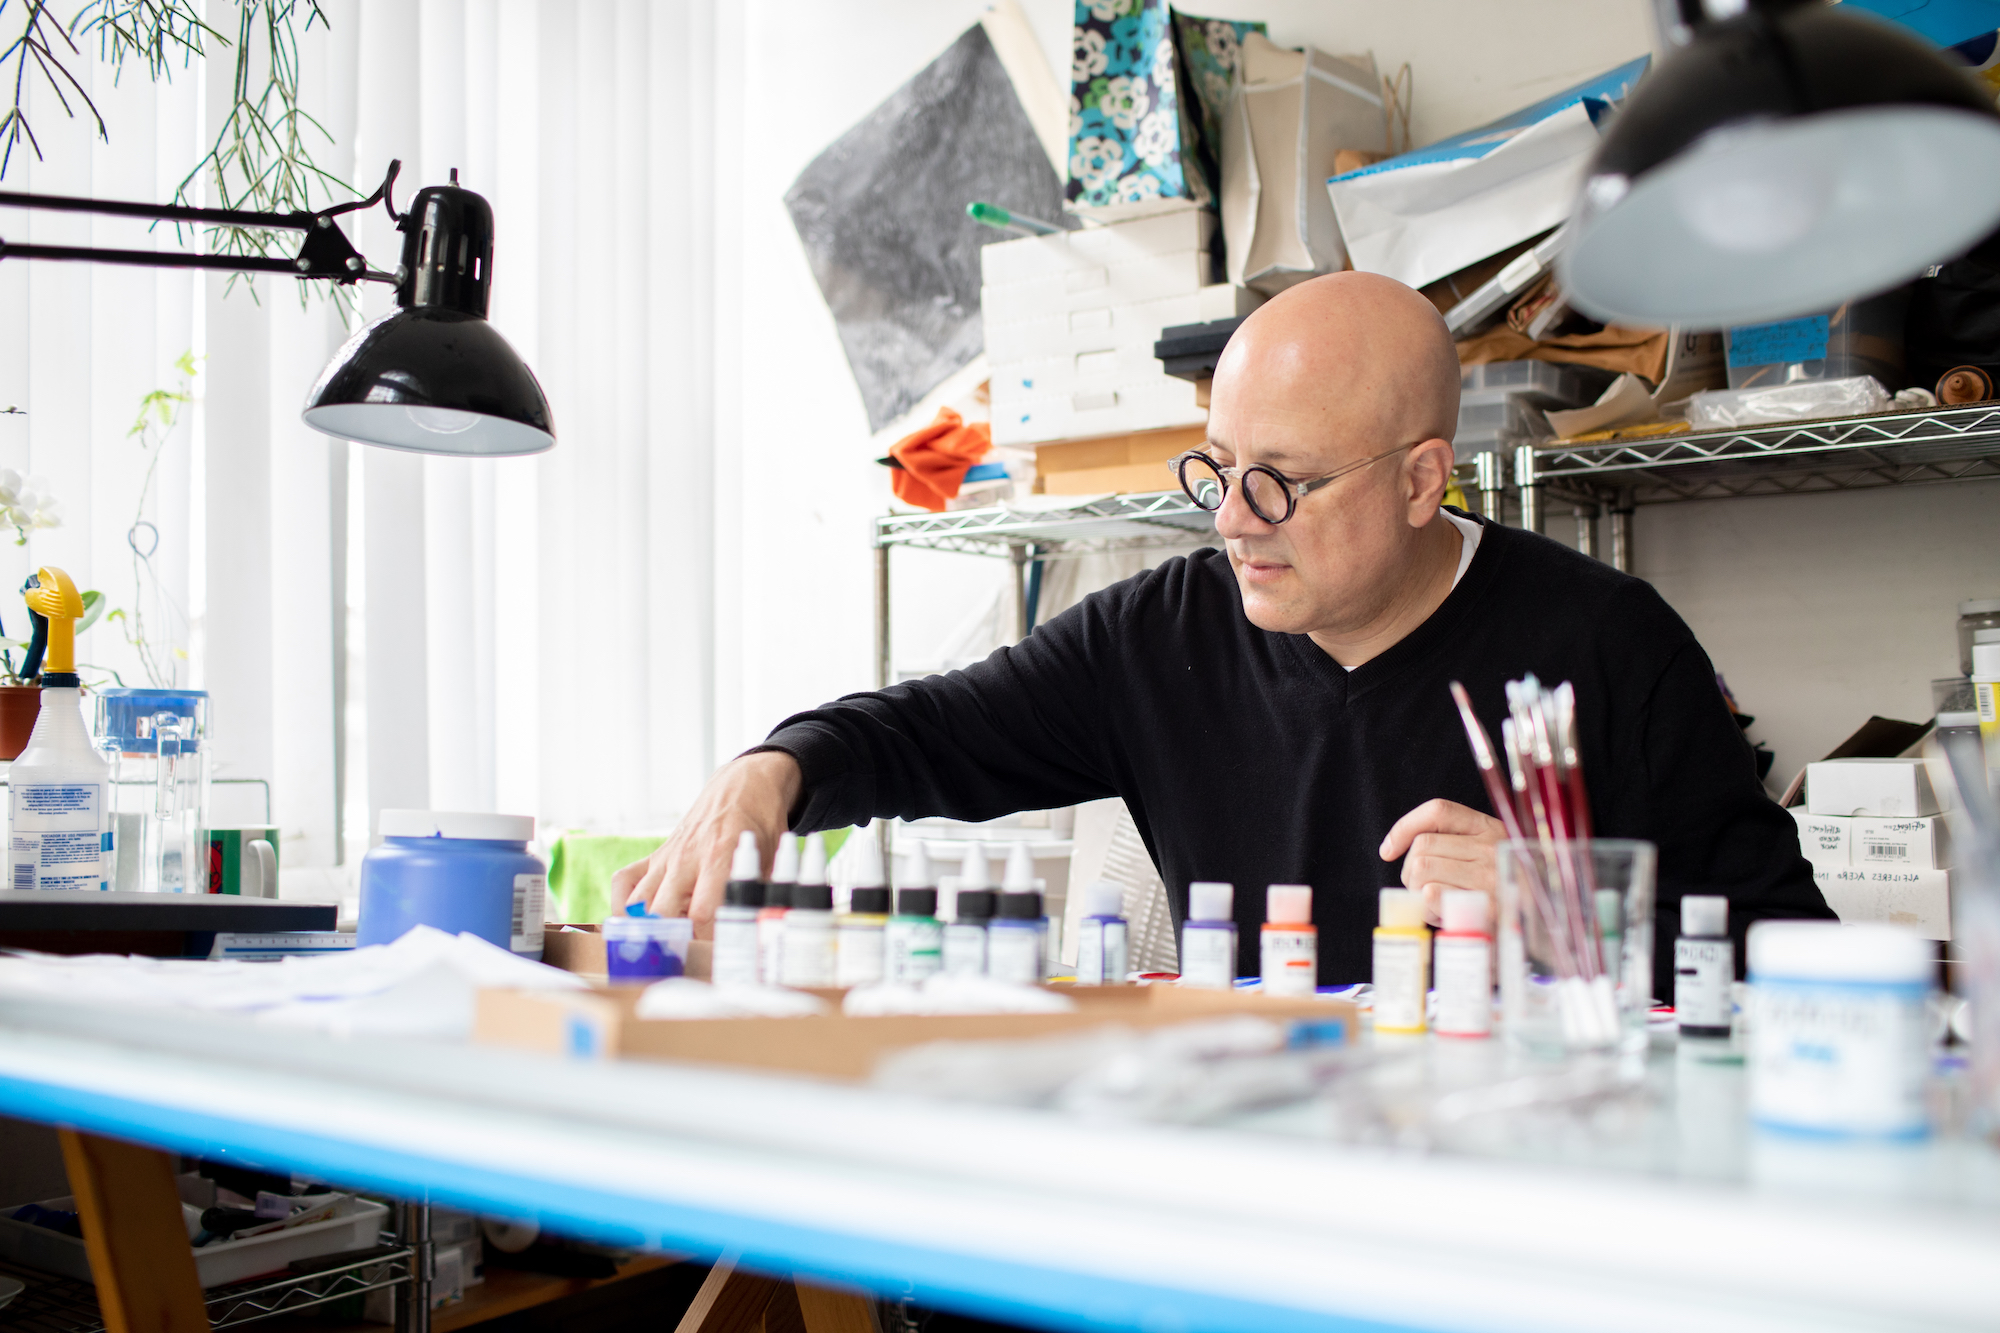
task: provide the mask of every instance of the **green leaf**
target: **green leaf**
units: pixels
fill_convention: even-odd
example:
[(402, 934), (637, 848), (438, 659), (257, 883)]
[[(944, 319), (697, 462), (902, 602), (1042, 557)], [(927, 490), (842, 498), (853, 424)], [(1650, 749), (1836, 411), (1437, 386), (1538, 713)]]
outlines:
[(84, 609), (84, 613), (75, 626), (75, 633), (81, 633), (95, 624), (105, 610), (105, 599), (101, 591), (89, 590), (80, 594)]

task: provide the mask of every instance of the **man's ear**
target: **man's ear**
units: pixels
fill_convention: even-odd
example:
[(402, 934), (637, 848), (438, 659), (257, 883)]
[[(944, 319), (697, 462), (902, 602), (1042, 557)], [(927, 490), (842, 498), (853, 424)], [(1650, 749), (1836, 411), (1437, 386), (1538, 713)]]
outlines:
[(1433, 438), (1414, 445), (1406, 456), (1403, 470), (1406, 490), (1408, 520), (1413, 527), (1426, 525), (1433, 518), (1452, 480), (1455, 458), (1453, 446), (1442, 438)]

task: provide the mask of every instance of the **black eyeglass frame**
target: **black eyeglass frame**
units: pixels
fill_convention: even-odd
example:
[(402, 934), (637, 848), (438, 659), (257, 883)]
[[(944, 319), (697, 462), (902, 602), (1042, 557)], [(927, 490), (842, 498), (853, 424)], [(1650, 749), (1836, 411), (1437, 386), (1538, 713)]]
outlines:
[[(1225, 502), (1229, 488), (1251, 473), (1261, 473), (1272, 479), (1286, 497), (1286, 507), (1282, 516), (1274, 517), (1266, 514), (1249, 492), (1245, 492), (1246, 504), (1258, 519), (1273, 526), (1286, 522), (1295, 514), (1299, 499), (1353, 472), (1359, 471), (1423, 442), (1414, 440), (1305, 481), (1294, 481), (1267, 465), (1255, 464), (1245, 467), (1224, 467), (1202, 449), (1191, 450), (1172, 459), (1167, 465), (1189, 500), (1205, 512), (1217, 512)], [(1187, 465), (1198, 461), (1212, 471), (1221, 482), (1221, 491), (1213, 505), (1205, 504), (1185, 475)]]

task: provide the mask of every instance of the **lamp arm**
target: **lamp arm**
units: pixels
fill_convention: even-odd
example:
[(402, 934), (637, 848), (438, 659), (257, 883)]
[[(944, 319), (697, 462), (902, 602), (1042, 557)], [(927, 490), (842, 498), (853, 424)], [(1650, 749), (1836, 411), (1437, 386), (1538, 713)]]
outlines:
[(306, 233), (299, 255), (292, 259), (8, 243), (0, 239), (0, 257), (98, 262), (150, 267), (286, 273), (303, 278), (325, 278), (347, 285), (361, 279), (396, 284), (399, 276), (371, 269), (333, 220), (336, 216), (386, 202), (392, 219), (399, 220), (389, 196), (402, 164), (393, 159), (382, 183), (369, 198), (316, 211), (270, 212), (205, 208), (0, 191), (0, 206), (274, 230), (297, 230)]

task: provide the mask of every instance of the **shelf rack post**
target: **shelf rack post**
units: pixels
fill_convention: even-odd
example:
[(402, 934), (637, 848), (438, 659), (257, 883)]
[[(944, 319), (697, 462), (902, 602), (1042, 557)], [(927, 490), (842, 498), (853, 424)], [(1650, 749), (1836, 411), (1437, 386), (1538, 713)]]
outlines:
[(1007, 547), (1012, 570), (1013, 608), (1013, 642), (1019, 642), (1027, 637), (1029, 632), (1028, 618), (1027, 589), (1028, 546), (1024, 543), (1010, 542)]
[(1503, 495), (1505, 484), (1503, 456), (1497, 451), (1488, 450), (1474, 454), (1475, 480), (1482, 515), (1488, 522), (1499, 524), (1503, 522)]
[(396, 1306), (396, 1333), (431, 1333), (431, 1286), (435, 1274), (430, 1209), (426, 1201), (407, 1201), (398, 1205), (398, 1241), (413, 1251), (410, 1261), (411, 1281), (402, 1287)]
[(1634, 514), (1634, 506), (1629, 493), (1622, 493), (1611, 511), (1611, 563), (1614, 569), (1626, 573), (1633, 572), (1633, 544), (1632, 522)]
[(891, 682), (890, 602), (890, 546), (877, 541), (874, 551), (874, 648), (875, 652), (874, 671), (876, 689), (885, 689)]
[(1600, 507), (1595, 504), (1579, 504), (1575, 511), (1577, 534), (1577, 551), (1593, 558), (1598, 557), (1597, 527)]
[(1519, 492), (1520, 526), (1527, 531), (1541, 532), (1541, 493), (1535, 447), (1532, 443), (1516, 446), (1514, 457), (1514, 479)]

